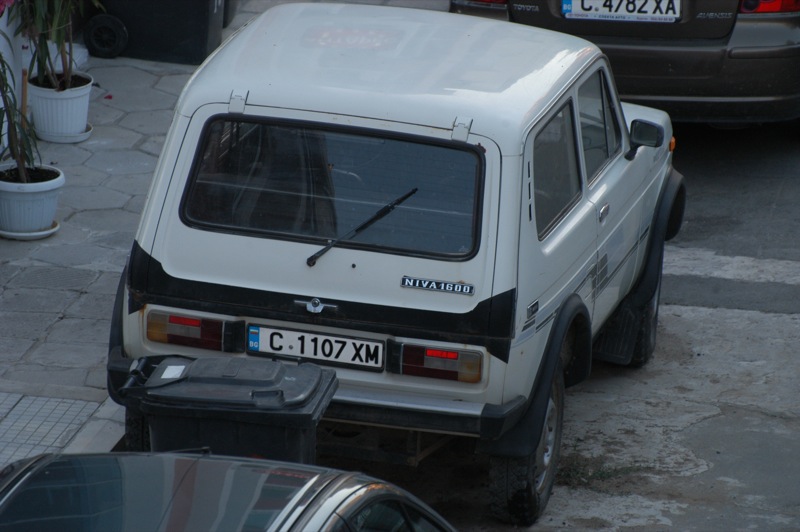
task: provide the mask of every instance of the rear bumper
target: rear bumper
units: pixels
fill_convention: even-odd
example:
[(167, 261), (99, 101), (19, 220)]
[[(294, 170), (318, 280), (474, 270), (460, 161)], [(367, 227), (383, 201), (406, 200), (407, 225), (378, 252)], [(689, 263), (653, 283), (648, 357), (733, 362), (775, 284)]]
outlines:
[[(487, 440), (497, 439), (517, 423), (528, 408), (528, 402), (522, 396), (502, 405), (486, 405), (411, 395), (368, 394), (353, 390), (339, 389), (323, 416), (327, 420), (341, 422), (382, 426), (392, 428), (461, 435)], [(126, 356), (120, 345), (109, 350), (107, 366), (109, 396), (120, 405), (127, 406), (126, 396), (119, 391), (129, 379), (133, 359)]]
[(483, 405), (475, 403), (433, 399), (429, 397), (411, 396), (386, 396), (379, 399), (374, 396), (367, 396), (358, 392), (340, 388), (324, 415), (325, 419), (338, 422), (383, 426), (391, 428), (413, 430), (476, 437), (483, 440), (493, 440), (499, 438), (519, 421), (529, 405), (525, 398), (520, 396), (509, 402), (502, 405)]

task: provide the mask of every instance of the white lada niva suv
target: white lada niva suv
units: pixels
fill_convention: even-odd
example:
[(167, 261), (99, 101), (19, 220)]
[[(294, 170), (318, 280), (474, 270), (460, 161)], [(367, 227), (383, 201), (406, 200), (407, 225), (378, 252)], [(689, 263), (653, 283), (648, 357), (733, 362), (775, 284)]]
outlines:
[(686, 198), (682, 176), (672, 168), (672, 126), (664, 112), (619, 102), (608, 61), (595, 45), (575, 37), (495, 20), (404, 8), (314, 3), (277, 5), (243, 27), (198, 69), (181, 95), (156, 171), (115, 304), (108, 364), (109, 394), (127, 408), (128, 447), (147, 447), (147, 422), (120, 391), (133, 372), (144, 373), (165, 356), (271, 358), (290, 365), (312, 363), (335, 369), (338, 385), (322, 422), (355, 430), (392, 429), (426, 442), (441, 435), (473, 438), (477, 451), (491, 456), (490, 507), (499, 518), (529, 525), (543, 512), (554, 481), (561, 437), (564, 388), (588, 378), (593, 358), (640, 367), (654, 350), (664, 242), (679, 233)]

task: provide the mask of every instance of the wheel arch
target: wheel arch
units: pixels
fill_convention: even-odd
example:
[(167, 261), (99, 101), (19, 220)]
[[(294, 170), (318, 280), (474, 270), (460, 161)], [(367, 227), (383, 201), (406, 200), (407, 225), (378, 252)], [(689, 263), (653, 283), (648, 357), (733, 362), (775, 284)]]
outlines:
[(672, 239), (678, 234), (682, 225), (686, 202), (686, 188), (682, 174), (673, 168), (669, 173), (660, 192), (656, 210), (652, 222), (645, 261), (639, 280), (629, 294), (630, 302), (635, 306), (642, 306), (653, 297), (660, 279), (664, 242)]
[(557, 312), (536, 376), (533, 381), (527, 408), (517, 423), (496, 440), (479, 440), (477, 451), (496, 456), (509, 456), (520, 457), (527, 456), (534, 452), (539, 439), (546, 414), (550, 390), (556, 369), (561, 356), (561, 347), (565, 341), (573, 341), (574, 355), (565, 367), (565, 386), (573, 385), (587, 378), (591, 368), (591, 319), (587, 307), (577, 294), (572, 294), (566, 298)]

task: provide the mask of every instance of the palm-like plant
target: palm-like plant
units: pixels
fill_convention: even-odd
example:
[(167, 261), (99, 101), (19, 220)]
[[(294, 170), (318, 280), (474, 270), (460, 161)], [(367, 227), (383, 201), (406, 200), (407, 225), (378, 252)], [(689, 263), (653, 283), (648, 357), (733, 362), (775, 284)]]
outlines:
[[(32, 45), (32, 55), (29, 67), (32, 82), (39, 86), (60, 89), (68, 89), (73, 87), (73, 42), (72, 19), (75, 14), (82, 14), (88, 1), (97, 8), (102, 8), (101, 0), (17, 0), (11, 11), (12, 20), (17, 22), (17, 33), (29, 39)], [(49, 42), (53, 44), (55, 52), (51, 51)]]
[[(9, 160), (15, 162), (15, 167), (0, 174), (0, 179), (25, 183), (29, 182), (29, 171), (36, 163), (39, 158), (36, 140), (33, 130), (17, 101), (15, 76), (11, 67), (4, 56), (0, 53), (0, 99), (3, 108), (0, 112), (0, 132), (2, 132), (2, 148), (0, 148), (0, 161)], [(7, 4), (0, 4), (0, 16), (2, 16)], [(0, 32), (2, 36), (11, 47), (11, 42), (6, 34)]]

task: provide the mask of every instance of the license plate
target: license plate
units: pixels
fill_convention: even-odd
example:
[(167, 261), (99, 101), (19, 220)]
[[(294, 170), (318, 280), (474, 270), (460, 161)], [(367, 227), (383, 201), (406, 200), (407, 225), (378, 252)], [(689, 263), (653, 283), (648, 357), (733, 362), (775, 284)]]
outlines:
[(681, 15), (681, 0), (563, 0), (562, 5), (562, 13), (566, 18), (581, 19), (650, 22), (659, 22), (666, 23), (678, 21)]
[(362, 339), (339, 336), (317, 334), (301, 331), (274, 328), (256, 325), (249, 325), (248, 330), (248, 350), (254, 352), (314, 360), (323, 363), (327, 362), (356, 367), (363, 369), (382, 369), (384, 360), (384, 343)]

